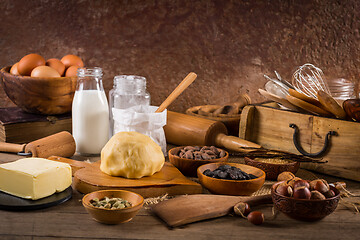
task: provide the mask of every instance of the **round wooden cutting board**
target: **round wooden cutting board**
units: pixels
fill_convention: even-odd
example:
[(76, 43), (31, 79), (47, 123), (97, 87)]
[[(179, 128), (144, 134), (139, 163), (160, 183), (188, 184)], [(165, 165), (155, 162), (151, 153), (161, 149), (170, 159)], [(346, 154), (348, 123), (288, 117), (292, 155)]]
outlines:
[(188, 179), (175, 167), (171, 163), (166, 162), (160, 171), (151, 176), (138, 179), (131, 179), (120, 177), (114, 177), (103, 173), (100, 169), (100, 161), (93, 163), (86, 162), (53, 156), (48, 158), (51, 160), (63, 162), (70, 164), (72, 166), (74, 179), (74, 185), (75, 189), (84, 194), (95, 191), (108, 189), (111, 190), (118, 189), (132, 191), (141, 195), (145, 198), (150, 197), (155, 197), (167, 194), (172, 195), (193, 194), (202, 193), (202, 189), (201, 185)]

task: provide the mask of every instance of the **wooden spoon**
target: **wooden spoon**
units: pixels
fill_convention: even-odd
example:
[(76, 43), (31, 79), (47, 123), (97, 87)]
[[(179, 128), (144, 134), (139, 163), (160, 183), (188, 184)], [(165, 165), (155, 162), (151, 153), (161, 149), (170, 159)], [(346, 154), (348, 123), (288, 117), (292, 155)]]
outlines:
[(308, 102), (302, 100), (298, 98), (297, 98), (290, 95), (286, 96), (287, 100), (294, 105), (312, 113), (322, 116), (329, 117), (333, 117), (333, 114), (327, 111), (312, 104)]
[(318, 90), (317, 96), (320, 102), (326, 110), (334, 114), (337, 118), (342, 119), (346, 119), (346, 115), (347, 116), (343, 108), (338, 104), (334, 98), (325, 92), (320, 90), (319, 92)]
[(268, 99), (276, 102), (279, 103), (285, 107), (291, 110), (293, 110), (301, 112), (300, 108), (297, 107), (290, 103), (287, 99), (283, 98), (280, 97), (274, 94), (270, 93), (265, 90), (261, 89), (258, 89), (259, 93)]
[(159, 107), (155, 112), (161, 112), (165, 110), (183, 91), (195, 80), (197, 76), (195, 73), (191, 72), (183, 79), (183, 80), (173, 91), (165, 100)]

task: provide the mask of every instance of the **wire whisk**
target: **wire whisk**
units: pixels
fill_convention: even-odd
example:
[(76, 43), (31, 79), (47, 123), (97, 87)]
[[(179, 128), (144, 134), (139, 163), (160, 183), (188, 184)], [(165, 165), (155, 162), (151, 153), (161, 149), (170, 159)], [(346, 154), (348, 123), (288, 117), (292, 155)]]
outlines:
[(329, 88), (323, 78), (324, 75), (322, 70), (312, 64), (308, 63), (305, 64), (301, 66), (294, 72), (292, 80), (292, 84), (297, 91), (302, 93), (310, 97), (317, 98), (317, 92), (321, 90), (331, 95)]

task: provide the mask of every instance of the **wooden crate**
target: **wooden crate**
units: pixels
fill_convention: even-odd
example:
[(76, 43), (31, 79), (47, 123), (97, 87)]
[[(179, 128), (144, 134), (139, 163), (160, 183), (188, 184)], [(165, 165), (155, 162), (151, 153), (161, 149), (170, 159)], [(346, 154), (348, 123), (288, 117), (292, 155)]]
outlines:
[(300, 144), (305, 151), (309, 153), (317, 153), (323, 148), (326, 134), (330, 131), (336, 131), (337, 135), (331, 136), (327, 150), (321, 158), (328, 161), (326, 164), (302, 163), (301, 167), (322, 173), (354, 180), (360, 181), (360, 123), (335, 119), (321, 117), (294, 112), (265, 106), (249, 105), (244, 108), (242, 112), (239, 131), (239, 137), (259, 144), (265, 148), (286, 151), (297, 154), (300, 154), (296, 148), (293, 139), (294, 129), (288, 126), (291, 124), (297, 125), (299, 129), (299, 140)]

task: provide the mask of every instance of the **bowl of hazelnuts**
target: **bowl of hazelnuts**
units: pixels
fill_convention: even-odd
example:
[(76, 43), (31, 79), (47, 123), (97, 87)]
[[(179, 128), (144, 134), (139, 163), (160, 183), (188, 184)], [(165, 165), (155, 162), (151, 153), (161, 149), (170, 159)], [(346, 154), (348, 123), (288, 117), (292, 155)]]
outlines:
[(169, 161), (176, 167), (186, 176), (193, 177), (197, 177), (197, 168), (205, 164), (219, 162), (223, 162), (227, 161), (229, 155), (227, 151), (221, 149), (214, 146), (179, 146), (181, 147), (176, 147), (169, 150)]
[(296, 177), (290, 172), (284, 172), (278, 176), (278, 182), (272, 186), (271, 191), (272, 199), (275, 207), (286, 215), (297, 220), (310, 221), (316, 221), (321, 219), (332, 213), (337, 207), (340, 197), (340, 191), (334, 187), (328, 184), (326, 180), (320, 179), (309, 181)]

